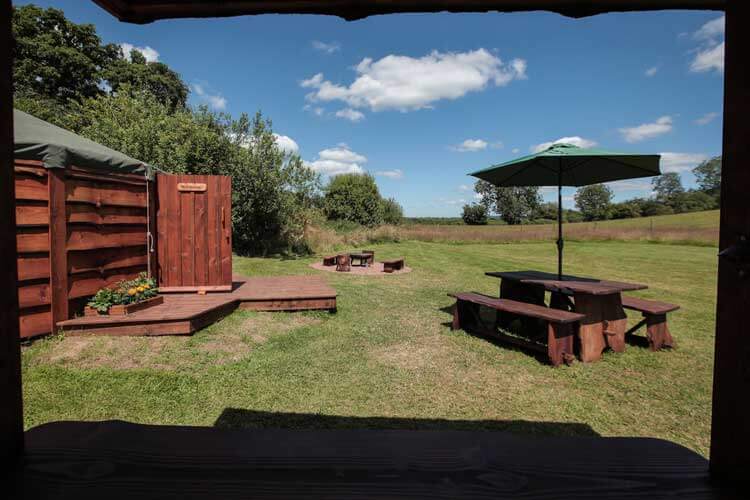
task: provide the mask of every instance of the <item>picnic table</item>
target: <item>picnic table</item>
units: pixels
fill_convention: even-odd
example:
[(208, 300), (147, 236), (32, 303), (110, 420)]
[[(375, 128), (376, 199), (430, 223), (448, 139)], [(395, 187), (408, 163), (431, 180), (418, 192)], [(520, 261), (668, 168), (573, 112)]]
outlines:
[(355, 265), (354, 262), (356, 260), (358, 261), (358, 265), (362, 267), (368, 267), (374, 263), (374, 253), (368, 252), (362, 252), (360, 253), (351, 253), (349, 254), (351, 261), (351, 265)]
[(508, 272), (486, 272), (486, 276), (501, 278), (499, 297), (541, 305), (545, 305), (545, 292), (551, 292), (550, 308), (571, 309), (586, 316), (581, 322), (578, 336), (580, 340), (580, 359), (585, 362), (598, 360), (606, 345), (618, 352), (624, 351), (627, 326), (627, 318), (622, 305), (622, 292), (646, 289), (647, 285), (565, 275), (559, 280), (557, 274), (529, 270)]

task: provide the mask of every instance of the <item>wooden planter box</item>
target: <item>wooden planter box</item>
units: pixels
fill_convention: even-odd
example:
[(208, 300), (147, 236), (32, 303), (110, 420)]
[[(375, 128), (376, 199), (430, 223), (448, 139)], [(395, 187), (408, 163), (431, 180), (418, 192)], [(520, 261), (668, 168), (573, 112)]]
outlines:
[(114, 305), (109, 309), (108, 313), (104, 314), (89, 306), (85, 307), (84, 315), (87, 316), (110, 315), (115, 316), (120, 316), (129, 314), (149, 308), (163, 303), (163, 296), (157, 296), (146, 300), (135, 303), (124, 305)]

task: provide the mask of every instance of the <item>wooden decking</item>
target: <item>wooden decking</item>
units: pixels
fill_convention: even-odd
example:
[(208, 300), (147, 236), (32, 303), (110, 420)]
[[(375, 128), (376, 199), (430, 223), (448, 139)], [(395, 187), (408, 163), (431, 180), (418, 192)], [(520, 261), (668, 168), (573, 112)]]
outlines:
[(299, 276), (250, 278), (234, 275), (233, 291), (228, 293), (192, 294), (164, 294), (165, 300), (163, 304), (125, 316), (105, 316), (81, 317), (58, 322), (57, 327), (67, 335), (122, 335), (139, 336), (162, 335), (189, 335), (224, 317), (238, 307), (261, 311), (336, 310), (336, 291), (320, 277)]

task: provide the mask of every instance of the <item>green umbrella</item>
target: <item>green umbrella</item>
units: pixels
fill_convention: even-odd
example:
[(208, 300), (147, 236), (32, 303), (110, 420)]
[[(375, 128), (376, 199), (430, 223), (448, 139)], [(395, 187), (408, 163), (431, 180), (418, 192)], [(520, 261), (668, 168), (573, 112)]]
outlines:
[(562, 231), (562, 196), (561, 191), (563, 186), (577, 187), (619, 180), (656, 176), (661, 174), (659, 166), (660, 155), (646, 155), (614, 152), (595, 149), (582, 148), (569, 144), (555, 144), (540, 152), (513, 160), (468, 174), (500, 187), (549, 186), (558, 186), (558, 279), (562, 279), (563, 236)]

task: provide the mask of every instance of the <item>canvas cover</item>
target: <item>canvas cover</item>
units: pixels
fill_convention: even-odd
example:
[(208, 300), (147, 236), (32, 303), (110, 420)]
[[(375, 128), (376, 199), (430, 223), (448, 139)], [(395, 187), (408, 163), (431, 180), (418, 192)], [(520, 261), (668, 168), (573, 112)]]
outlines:
[(153, 171), (148, 165), (141, 161), (56, 126), (14, 108), (14, 158), (41, 161), (46, 168), (65, 168), (70, 165), (120, 173), (140, 174), (153, 179)]

